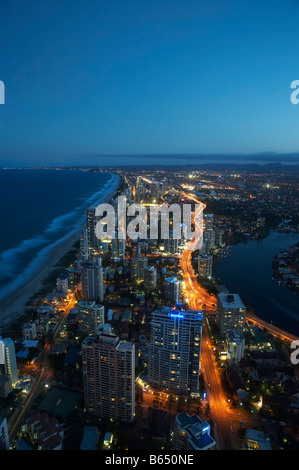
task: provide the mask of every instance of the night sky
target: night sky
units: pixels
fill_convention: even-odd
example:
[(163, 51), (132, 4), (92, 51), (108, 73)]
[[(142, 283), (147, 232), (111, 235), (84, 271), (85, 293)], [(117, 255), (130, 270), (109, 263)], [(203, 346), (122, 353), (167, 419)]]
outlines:
[(84, 0), (13, 0), (9, 1), (0, 0), (0, 78), (5, 84), (5, 104), (0, 106), (0, 166), (19, 165), (122, 164), (126, 157), (109, 159), (100, 156), (135, 154), (243, 154), (259, 152), (299, 153), (299, 106), (291, 103), (291, 82), (299, 79), (299, 0), (134, 0)]

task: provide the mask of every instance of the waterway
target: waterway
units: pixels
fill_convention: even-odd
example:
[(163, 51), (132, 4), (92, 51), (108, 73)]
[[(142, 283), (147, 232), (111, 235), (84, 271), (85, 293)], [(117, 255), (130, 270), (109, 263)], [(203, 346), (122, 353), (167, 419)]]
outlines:
[(220, 283), (226, 286), (230, 293), (238, 293), (245, 304), (247, 303), (254, 309), (254, 313), (261, 319), (266, 321), (294, 335), (299, 336), (299, 296), (294, 293), (291, 289), (284, 285), (279, 285), (278, 281), (273, 279), (272, 260), (274, 256), (281, 249), (285, 249), (299, 241), (299, 237), (298, 233), (279, 233), (275, 231), (271, 231), (269, 235), (262, 240), (251, 240), (246, 243), (242, 243), (232, 246), (229, 251), (227, 256), (220, 259), (214, 266), (214, 272)]

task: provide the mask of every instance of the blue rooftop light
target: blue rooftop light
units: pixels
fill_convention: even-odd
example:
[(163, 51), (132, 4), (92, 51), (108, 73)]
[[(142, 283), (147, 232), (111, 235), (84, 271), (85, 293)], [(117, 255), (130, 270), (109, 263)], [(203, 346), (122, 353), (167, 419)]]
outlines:
[(184, 315), (183, 314), (175, 313), (170, 313), (169, 315), (170, 317), (179, 318), (184, 318)]

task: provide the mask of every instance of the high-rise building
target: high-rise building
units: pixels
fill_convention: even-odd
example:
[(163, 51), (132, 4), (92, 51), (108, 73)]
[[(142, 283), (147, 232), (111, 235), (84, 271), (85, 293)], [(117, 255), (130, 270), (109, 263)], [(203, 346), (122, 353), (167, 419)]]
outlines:
[(169, 277), (164, 279), (164, 293), (165, 299), (173, 301), (175, 303), (179, 302), (181, 295), (181, 282), (175, 277)]
[(13, 389), (11, 381), (11, 377), (9, 374), (5, 374), (1, 375), (0, 373), (0, 398), (7, 398), (9, 394), (13, 391)]
[(222, 247), (224, 243), (223, 241), (224, 231), (221, 229), (217, 227), (216, 226), (215, 233), (215, 243), (216, 245)]
[(82, 343), (82, 353), (84, 396), (86, 410), (90, 413), (100, 417), (129, 422), (133, 420), (135, 409), (135, 344), (125, 341), (120, 341), (117, 335), (112, 334), (110, 325), (105, 325), (100, 328), (95, 336), (88, 336)]
[(10, 338), (4, 338), (0, 337), (0, 367), (4, 373), (9, 374), (11, 378), (12, 385), (14, 386), (18, 380), (18, 374), (15, 349), (14, 341)]
[(217, 320), (220, 330), (221, 336), (225, 336), (227, 331), (236, 328), (243, 330), (245, 324), (246, 308), (238, 294), (217, 294)]
[(132, 257), (131, 260), (131, 278), (132, 280), (143, 281), (144, 279), (144, 270), (148, 265), (148, 258), (146, 257)]
[(115, 237), (116, 238), (112, 239), (112, 258), (115, 260), (120, 260), (125, 258), (125, 240), (123, 239), (119, 239), (118, 236), (118, 232), (116, 232)]
[(8, 432), (7, 419), (4, 417), (0, 417), (0, 451), (3, 450), (9, 450), (9, 437)]
[(144, 285), (145, 289), (150, 290), (152, 290), (156, 288), (157, 282), (157, 269), (153, 266), (149, 266), (144, 268)]
[(141, 202), (145, 195), (145, 189), (142, 178), (139, 176), (137, 176), (136, 181), (136, 202)]
[(238, 363), (242, 358), (244, 354), (245, 340), (243, 333), (241, 330), (235, 328), (226, 332), (226, 343), (227, 359), (229, 362)]
[(56, 288), (57, 292), (60, 292), (66, 294), (68, 291), (68, 275), (67, 273), (63, 273), (59, 275), (56, 280)]
[(209, 253), (209, 252), (215, 245), (215, 233), (213, 228), (214, 224), (213, 219), (213, 215), (211, 214), (205, 214), (203, 220), (204, 229), (203, 234), (203, 242), (201, 250), (202, 253)]
[(80, 257), (82, 261), (84, 261), (88, 260), (89, 256), (88, 236), (87, 228), (85, 227), (81, 230), (80, 239)]
[(81, 264), (81, 276), (82, 292), (83, 300), (99, 302), (103, 301), (104, 294), (103, 279), (103, 268), (101, 264), (100, 257), (99, 262), (95, 263), (91, 261), (87, 261)]
[(99, 242), (96, 236), (96, 230), (95, 232), (97, 222), (95, 212), (96, 214), (96, 207), (91, 207), (87, 209), (86, 214), (86, 222), (87, 236), (88, 246), (89, 250), (98, 246)]
[(169, 238), (164, 240), (164, 249), (166, 253), (171, 253), (173, 254), (178, 252), (178, 239), (176, 238)]
[(213, 256), (211, 255), (199, 253), (198, 262), (198, 266), (199, 278), (206, 279), (211, 279), (212, 275)]
[(173, 435), (172, 439), (173, 445), (173, 450), (195, 451), (200, 450), (208, 450), (216, 446), (216, 441), (210, 436), (211, 428), (207, 421), (202, 421), (196, 414), (190, 415), (183, 412), (176, 416), (173, 428)]
[(175, 309), (164, 306), (151, 313), (151, 341), (149, 345), (148, 370), (148, 378), (149, 382), (153, 387), (166, 389), (173, 392), (187, 394), (199, 393), (200, 354), (201, 350), (202, 322), (203, 321), (202, 312), (190, 310), (184, 311), (179, 303)]
[(160, 183), (156, 181), (153, 181), (151, 185), (151, 197), (153, 201), (157, 200), (160, 196), (161, 192)]
[(84, 332), (91, 335), (95, 335), (100, 325), (103, 324), (105, 320), (104, 315), (104, 306), (100, 305), (93, 301), (82, 301), (77, 304), (78, 312), (78, 317), (79, 331)]

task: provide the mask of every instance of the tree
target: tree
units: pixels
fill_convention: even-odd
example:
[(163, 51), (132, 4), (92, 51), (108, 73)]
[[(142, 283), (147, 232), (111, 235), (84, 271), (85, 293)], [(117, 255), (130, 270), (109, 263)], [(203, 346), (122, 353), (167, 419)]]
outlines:
[(203, 408), (203, 404), (201, 400), (202, 399), (198, 399), (194, 404), (194, 405), (193, 409), (195, 414), (197, 415), (201, 415)]
[(211, 417), (211, 408), (209, 402), (207, 402), (205, 408), (204, 415), (205, 413), (205, 418), (208, 419)]
[(173, 406), (175, 402), (173, 395), (170, 394), (167, 399), (167, 407), (169, 411), (170, 411)]

